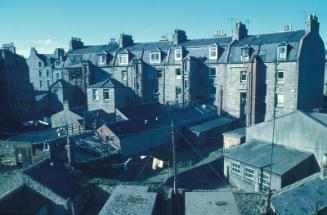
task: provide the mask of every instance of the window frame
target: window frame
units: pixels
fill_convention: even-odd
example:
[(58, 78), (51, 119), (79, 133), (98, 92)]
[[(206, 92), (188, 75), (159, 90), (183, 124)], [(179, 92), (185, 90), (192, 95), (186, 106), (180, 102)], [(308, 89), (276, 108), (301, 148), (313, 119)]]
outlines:
[[(109, 91), (110, 93), (109, 89), (103, 89), (103, 100), (105, 101), (109, 101), (110, 99), (110, 95)], [(107, 99), (105, 95), (109, 95), (107, 97)]]
[[(182, 53), (183, 55), (182, 50), (180, 47), (179, 49), (175, 49), (174, 54), (176, 62), (177, 61), (181, 61), (182, 59)], [(179, 54), (179, 58), (178, 56)]]
[[(214, 46), (216, 47), (210, 47), (209, 50), (209, 59), (216, 60), (218, 59), (218, 47)], [(215, 55), (210, 55), (213, 53), (215, 53)]]
[(107, 64), (107, 55), (103, 54), (101, 55), (99, 55), (98, 60), (98, 64), (101, 65)]
[(92, 89), (92, 100), (95, 101), (99, 101), (100, 99), (99, 93), (99, 89)]
[(124, 82), (128, 82), (128, 75), (127, 70), (121, 70), (121, 80)]
[(254, 181), (255, 179), (255, 170), (253, 168), (249, 167), (244, 167), (244, 179), (248, 180), (249, 181)]
[(156, 69), (156, 78), (158, 79), (163, 77), (163, 69)]
[(241, 61), (248, 61), (250, 57), (250, 48), (248, 47), (244, 47), (246, 48), (241, 48)]
[[(247, 71), (246, 70), (242, 70), (241, 72), (240, 70), (240, 82), (242, 83), (246, 83), (247, 81)], [(244, 80), (242, 77), (246, 77), (245, 78)], [(245, 76), (244, 75), (245, 73)]]
[(231, 172), (235, 174), (240, 176), (241, 174), (240, 162), (234, 161), (232, 161), (231, 164)]
[[(129, 61), (129, 57), (128, 54), (119, 54), (118, 57), (118, 64), (121, 65), (128, 65)], [(123, 62), (122, 59), (125, 59)]]
[[(175, 73), (176, 79), (181, 79), (182, 77), (182, 72), (181, 68), (175, 68)], [(179, 74), (177, 74), (177, 71), (179, 71)]]
[[(281, 45), (283, 46), (278, 46), (277, 51), (277, 56), (279, 60), (285, 60), (287, 57), (287, 45)], [(284, 52), (281, 52), (281, 50), (284, 50)]]
[[(215, 67), (209, 67), (209, 78), (213, 79), (214, 78), (217, 76), (217, 68)], [(212, 72), (214, 69), (214, 74), (212, 74)]]
[(285, 99), (285, 95), (281, 93), (277, 93), (276, 96), (276, 106), (279, 107), (284, 107)]
[[(284, 83), (285, 75), (285, 71), (283, 70), (278, 70), (277, 73), (277, 83)], [(281, 78), (279, 78), (279, 74), (283, 74), (283, 77)]]
[[(261, 173), (259, 179), (259, 183), (262, 189), (263, 188), (269, 189), (271, 177), (270, 178), (270, 173), (262, 172), (262, 175)], [(267, 176), (267, 179), (264, 178), (264, 176)]]
[[(153, 64), (160, 64), (161, 62), (161, 55), (160, 51), (156, 51), (154, 52), (150, 52), (150, 63)], [(154, 56), (158, 56), (154, 59), (152, 57)]]

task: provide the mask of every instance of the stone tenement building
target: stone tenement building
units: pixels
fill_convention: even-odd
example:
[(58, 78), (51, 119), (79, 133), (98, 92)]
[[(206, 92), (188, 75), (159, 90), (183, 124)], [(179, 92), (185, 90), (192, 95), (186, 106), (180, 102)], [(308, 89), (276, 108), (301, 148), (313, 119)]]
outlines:
[(9, 123), (12, 123), (23, 120), (26, 120), (29, 115), (32, 108), (33, 102), (33, 91), (28, 75), (28, 67), (24, 58), (16, 53), (15, 45), (12, 43), (8, 44), (3, 44), (0, 50), (0, 124), (3, 124), (6, 128), (10, 127)]
[[(121, 34), (118, 42), (112, 41), (107, 45), (86, 46), (79, 38), (73, 38), (70, 42), (70, 50), (65, 54), (63, 68), (64, 79), (73, 80), (86, 92), (87, 86), (111, 78), (115, 79), (126, 87), (124, 103), (128, 106), (135, 103), (159, 101), (161, 103), (198, 101), (217, 105), (218, 112), (225, 112), (235, 117), (243, 119), (249, 125), (270, 119), (276, 114), (277, 116), (297, 109), (304, 110), (311, 110), (322, 106), (322, 101), (325, 53), (324, 44), (319, 34), (319, 25), (318, 18), (314, 15), (309, 15), (305, 30), (294, 31), (286, 28), (283, 32), (254, 35), (249, 35), (245, 25), (239, 22), (235, 26), (232, 36), (218, 35), (212, 38), (204, 39), (188, 39), (185, 31), (175, 30), (172, 41), (168, 41), (166, 37), (157, 42), (141, 43), (135, 43), (130, 35)], [(94, 95), (94, 99), (98, 99), (98, 95)]]

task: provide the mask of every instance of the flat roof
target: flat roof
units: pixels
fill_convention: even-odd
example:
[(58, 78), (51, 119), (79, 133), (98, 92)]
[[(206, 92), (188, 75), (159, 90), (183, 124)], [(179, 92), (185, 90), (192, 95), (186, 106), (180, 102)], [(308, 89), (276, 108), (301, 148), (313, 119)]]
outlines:
[(185, 192), (185, 215), (218, 215), (216, 214), (223, 215), (239, 215), (241, 214), (236, 203), (234, 196), (232, 192), (212, 192)]
[(152, 215), (155, 208), (156, 199), (158, 194), (153, 192), (148, 192), (148, 186), (128, 186), (118, 185), (114, 190), (98, 215)]

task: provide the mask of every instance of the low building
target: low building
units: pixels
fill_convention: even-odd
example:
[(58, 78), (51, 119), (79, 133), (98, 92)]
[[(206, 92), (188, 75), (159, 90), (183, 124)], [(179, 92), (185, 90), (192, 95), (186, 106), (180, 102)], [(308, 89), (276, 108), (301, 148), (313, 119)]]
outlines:
[(274, 131), (274, 143), (282, 145), (311, 153), (313, 153), (318, 163), (321, 164), (322, 160), (322, 156), (327, 153), (326, 143), (327, 135), (327, 113), (315, 112), (303, 112), (298, 110), (288, 114), (278, 117), (274, 120), (271, 120), (252, 126), (246, 128), (246, 139), (248, 140), (255, 139), (270, 142), (272, 141), (273, 129)]
[(223, 144), (223, 134), (224, 132), (232, 130), (237, 127), (238, 123), (237, 119), (233, 117), (229, 116), (225, 116), (219, 117), (217, 115), (217, 117), (191, 126), (186, 129), (186, 131), (188, 138), (193, 144), (200, 145), (204, 145), (213, 143), (217, 144), (220, 146), (224, 145)]
[(223, 148), (224, 152), (228, 152), (229, 151), (235, 147), (239, 146), (239, 145), (244, 143), (246, 139), (246, 131), (245, 127), (230, 131), (223, 134), (224, 143), (224, 147)]
[(109, 198), (101, 210), (99, 214), (100, 215), (149, 215), (156, 214), (156, 206), (158, 197), (157, 193), (147, 191), (150, 189), (146, 186), (128, 186), (118, 185), (111, 194)]
[(281, 215), (290, 215), (295, 214), (299, 215), (316, 214), (327, 214), (327, 177), (322, 178), (320, 173), (315, 174), (284, 188), (278, 192), (272, 195), (271, 200), (271, 206), (272, 214)]
[(81, 185), (81, 178), (78, 177), (70, 171), (62, 164), (54, 162), (47, 159), (23, 171), (23, 181), (25, 185), (31, 188), (40, 194), (48, 199), (52, 202), (51, 209), (50, 207), (51, 214), (80, 214), (88, 199), (89, 195), (89, 190), (85, 187)]
[(209, 215), (214, 215), (218, 214), (225, 215), (239, 215), (241, 214), (236, 203), (234, 196), (232, 192), (185, 192), (185, 215), (198, 215), (202, 214)]
[(227, 153), (224, 154), (224, 173), (230, 184), (242, 190), (250, 192), (257, 192), (261, 191), (264, 192), (270, 189), (273, 190), (278, 190), (310, 175), (318, 171), (319, 166), (313, 154), (308, 152), (302, 151), (277, 144), (273, 144), (266, 142), (255, 140), (250, 140)]
[[(209, 120), (217, 116), (216, 111), (207, 106), (181, 106), (167, 107), (160, 105), (158, 107), (145, 105), (144, 104), (143, 109), (144, 116), (139, 116), (136, 111), (134, 116), (129, 116), (128, 112), (132, 113), (133, 106), (128, 111), (124, 110), (120, 112), (125, 113), (130, 119), (118, 122), (106, 123), (97, 130), (99, 134), (110, 142), (112, 146), (121, 151), (123, 156), (127, 156), (136, 155), (158, 146), (170, 143), (171, 141), (171, 126), (173, 121), (174, 123), (176, 143), (177, 141), (182, 138), (179, 134), (185, 130), (188, 126), (196, 125)], [(137, 109), (143, 108), (142, 106), (138, 106)]]

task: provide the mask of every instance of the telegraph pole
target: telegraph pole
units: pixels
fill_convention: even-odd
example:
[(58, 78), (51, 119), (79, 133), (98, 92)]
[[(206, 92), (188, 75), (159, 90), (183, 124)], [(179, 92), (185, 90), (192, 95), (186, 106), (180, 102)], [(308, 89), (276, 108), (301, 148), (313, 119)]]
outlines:
[(177, 192), (176, 179), (177, 175), (176, 158), (175, 144), (174, 133), (174, 123), (172, 120), (171, 125), (171, 138), (173, 150), (173, 177), (174, 179), (173, 184), (173, 188), (174, 194), (176, 197)]

